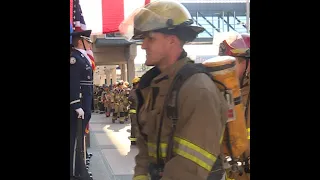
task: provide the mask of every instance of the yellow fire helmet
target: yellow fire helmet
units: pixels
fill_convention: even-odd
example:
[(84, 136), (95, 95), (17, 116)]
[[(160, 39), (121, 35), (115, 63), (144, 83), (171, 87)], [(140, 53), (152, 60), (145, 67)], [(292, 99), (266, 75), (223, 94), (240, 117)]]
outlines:
[(161, 0), (159, 1), (154, 1), (148, 4), (143, 7), (136, 10), (127, 18), (119, 25), (119, 30), (122, 35), (128, 39), (132, 39), (136, 40), (143, 39), (149, 35), (153, 32), (160, 32), (166, 34), (172, 35), (176, 35), (180, 39), (188, 42), (192, 41), (196, 38), (198, 34), (204, 31), (204, 28), (199, 26), (193, 25), (194, 21), (193, 21), (189, 11), (186, 8), (186, 7), (179, 2), (175, 0)]
[(140, 79), (139, 77), (135, 77), (132, 81), (132, 85), (133, 84), (139, 83)]

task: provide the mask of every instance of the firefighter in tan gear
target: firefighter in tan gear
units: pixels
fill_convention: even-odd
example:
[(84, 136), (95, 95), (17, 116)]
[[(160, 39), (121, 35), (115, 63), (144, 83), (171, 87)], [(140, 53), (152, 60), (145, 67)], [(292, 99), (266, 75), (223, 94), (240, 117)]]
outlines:
[[(156, 66), (146, 72), (141, 78), (138, 89), (136, 91), (138, 101), (137, 112), (137, 122), (139, 129), (139, 135), (137, 138), (137, 145), (139, 152), (135, 158), (136, 166), (135, 164), (133, 180), (149, 180), (148, 174), (150, 174), (152, 180), (174, 180), (178, 179), (189, 180), (206, 180), (213, 167), (218, 160), (218, 156), (221, 152), (220, 147), (220, 141), (223, 134), (227, 118), (227, 112), (228, 106), (223, 96), (213, 81), (206, 75), (202, 73), (196, 74), (187, 79), (180, 89), (177, 106), (179, 113), (179, 119), (172, 119), (164, 113), (163, 105), (170, 102), (165, 100), (167, 93), (178, 70), (190, 61), (182, 46), (187, 42), (193, 41), (199, 33), (203, 32), (204, 28), (193, 25), (192, 17), (186, 8), (180, 3), (176, 1), (162, 0), (164, 1), (154, 1), (137, 11), (131, 16), (120, 24), (119, 28), (121, 33), (128, 38), (133, 35), (132, 39), (143, 39), (142, 48), (146, 50), (146, 66)], [(134, 27), (134, 32), (130, 32), (131, 27)], [(174, 120), (177, 120), (177, 124), (173, 124)], [(214, 172), (221, 172), (221, 169)]]
[(94, 88), (94, 110), (96, 113), (99, 109), (98, 104), (98, 94), (97, 96), (98, 91), (98, 87), (96, 85)]
[(248, 47), (248, 48), (239, 49), (235, 49), (231, 50), (232, 55), (237, 58), (237, 65), (236, 65), (239, 78), (241, 87), (242, 99), (245, 109), (245, 116), (246, 120), (247, 128), (249, 143), (249, 147), (244, 153), (242, 156), (243, 168), (244, 172), (240, 175), (235, 178), (237, 180), (250, 180), (250, 35), (248, 34), (242, 34), (242, 36), (246, 43)]
[(137, 101), (136, 92), (135, 92), (138, 87), (138, 86), (140, 79), (139, 77), (135, 77), (132, 81), (132, 86), (133, 84), (132, 90), (131, 90), (128, 98), (130, 106), (129, 111), (129, 113), (131, 121), (131, 135), (130, 137), (131, 145), (136, 145), (137, 133), (138, 129), (136, 119), (136, 111)]
[(111, 98), (111, 112), (110, 115), (112, 113), (113, 115), (114, 111), (114, 93), (117, 88), (117, 83), (113, 83), (115, 84), (112, 84), (112, 87), (110, 92)]
[(124, 124), (125, 119), (124, 114), (124, 103), (126, 100), (125, 92), (123, 88), (123, 81), (119, 81), (121, 82), (118, 82), (117, 86), (114, 90), (111, 97), (113, 99), (114, 105), (114, 110), (112, 118), (112, 122), (115, 123), (115, 122), (119, 117), (119, 120), (120, 124)]
[(128, 121), (129, 117), (129, 102), (128, 97), (131, 90), (129, 87), (129, 83), (126, 81), (125, 83), (124, 81), (124, 86), (125, 96), (123, 101), (124, 111), (123, 109), (124, 113), (125, 121)]
[(233, 56), (237, 58), (236, 65), (236, 71), (239, 78), (240, 85), (241, 89), (242, 99), (245, 109), (245, 116), (247, 128), (249, 143), (248, 149), (244, 153), (240, 159), (242, 165), (240, 171), (235, 173), (233, 172), (229, 172), (226, 178), (228, 180), (233, 180), (231, 179), (240, 180), (250, 180), (250, 95), (249, 97), (250, 89), (250, 35), (246, 33), (241, 34), (234, 32), (232, 33), (226, 33), (222, 40), (219, 46), (219, 55), (228, 55)]
[(106, 87), (105, 89), (104, 98), (103, 96), (104, 105), (105, 109), (106, 117), (109, 117), (110, 116), (111, 108), (111, 93), (108, 87)]

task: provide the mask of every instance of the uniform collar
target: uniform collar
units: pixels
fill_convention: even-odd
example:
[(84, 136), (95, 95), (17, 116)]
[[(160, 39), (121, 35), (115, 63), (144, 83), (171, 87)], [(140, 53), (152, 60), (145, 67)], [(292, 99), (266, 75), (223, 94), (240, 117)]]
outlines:
[(74, 48), (84, 55), (91, 66), (92, 66), (92, 64), (91, 60), (87, 54), (86, 50), (82, 49)]

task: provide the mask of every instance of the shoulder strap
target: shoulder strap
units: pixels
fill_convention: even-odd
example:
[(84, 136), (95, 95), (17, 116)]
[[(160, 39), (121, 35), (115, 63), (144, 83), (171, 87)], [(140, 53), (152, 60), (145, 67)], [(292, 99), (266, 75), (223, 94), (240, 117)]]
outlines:
[(212, 75), (208, 72), (205, 66), (201, 64), (188, 63), (182, 67), (178, 72), (175, 77), (170, 88), (168, 92), (167, 98), (168, 100), (167, 104), (165, 104), (165, 108), (167, 112), (167, 116), (175, 122), (178, 118), (178, 111), (177, 104), (178, 104), (177, 100), (180, 89), (186, 80), (190, 77), (195, 74), (202, 73), (206, 74), (212, 79), (213, 79)]
[[(175, 77), (169, 90), (166, 99), (164, 106), (167, 113), (168, 118), (172, 120), (173, 126), (172, 130), (169, 136), (168, 143), (166, 160), (167, 162), (172, 158), (173, 150), (173, 138), (176, 127), (177, 120), (179, 119), (178, 108), (178, 96), (180, 89), (185, 81), (194, 74), (201, 73), (207, 74), (214, 82), (220, 84), (227, 91), (227, 87), (222, 83), (214, 79), (209, 69), (202, 64), (197, 64), (189, 63), (185, 65), (180, 69)], [(212, 167), (212, 171), (208, 177), (208, 180), (217, 179), (222, 179), (224, 171), (222, 169), (222, 163), (220, 158), (217, 158), (217, 159), (215, 163)]]
[[(173, 150), (173, 139), (176, 128), (176, 124), (178, 119), (179, 119), (178, 110), (178, 96), (180, 89), (185, 81), (190, 77), (195, 74), (199, 73), (203, 73), (206, 74), (213, 80), (212, 76), (206, 69), (202, 64), (187, 63), (180, 69), (174, 78), (168, 91), (168, 93), (166, 97), (163, 111), (166, 111), (167, 117), (172, 120), (172, 129), (170, 134), (168, 138), (168, 143), (166, 161), (167, 162), (172, 158)], [(164, 119), (162, 115), (160, 122)], [(159, 142), (158, 144), (157, 142), (157, 150), (158, 148)], [(163, 116), (164, 112), (162, 112)]]
[(170, 101), (165, 104), (165, 105), (167, 112), (167, 116), (174, 121), (178, 119), (178, 115), (177, 100), (180, 89), (185, 81), (190, 77), (195, 74), (199, 73), (203, 73), (207, 75), (211, 78), (211, 80), (220, 85), (227, 91), (227, 87), (222, 83), (214, 79), (210, 71), (214, 71), (209, 69), (211, 68), (206, 67), (202, 64), (198, 63), (194, 64), (195, 63), (188, 63), (182, 67), (178, 72), (174, 79), (170, 88), (168, 92), (167, 99)]

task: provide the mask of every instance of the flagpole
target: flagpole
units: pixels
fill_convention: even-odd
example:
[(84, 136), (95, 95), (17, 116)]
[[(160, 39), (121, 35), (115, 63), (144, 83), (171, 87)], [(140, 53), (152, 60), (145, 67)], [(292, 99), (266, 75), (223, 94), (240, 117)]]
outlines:
[(246, 22), (247, 32), (250, 33), (250, 16), (249, 18), (250, 11), (250, 7), (249, 0), (246, 0)]

